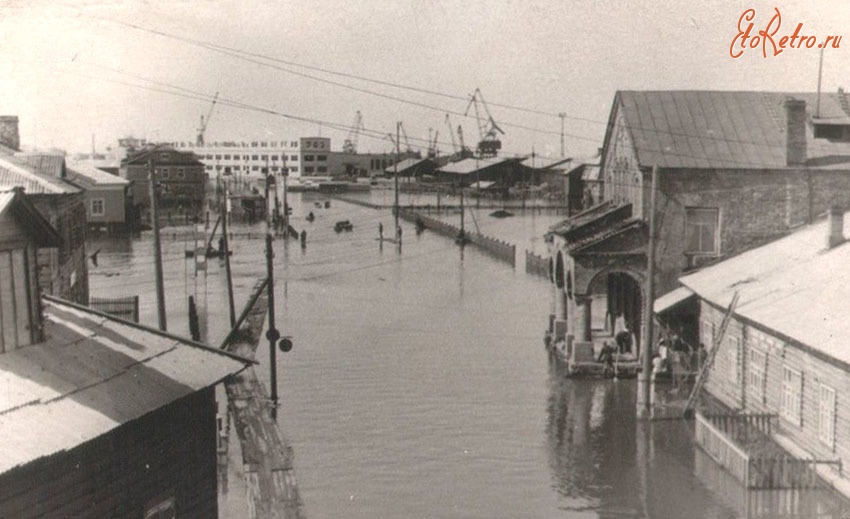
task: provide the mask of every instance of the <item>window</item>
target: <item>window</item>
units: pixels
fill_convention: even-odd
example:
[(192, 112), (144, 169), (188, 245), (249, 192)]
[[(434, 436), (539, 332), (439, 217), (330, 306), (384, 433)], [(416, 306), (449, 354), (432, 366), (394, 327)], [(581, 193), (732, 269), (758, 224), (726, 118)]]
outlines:
[(292, 141), (290, 144), (292, 148), (297, 148), (298, 146), (298, 142), (296, 141)]
[(715, 254), (719, 252), (718, 240), (719, 234), (719, 209), (715, 208), (697, 208), (691, 207), (686, 209), (685, 240), (686, 253), (695, 254)]
[(304, 168), (304, 172), (307, 173), (312, 173), (314, 172), (314, 168), (311, 166), (307, 166)]
[(327, 171), (327, 167), (325, 166), (318, 166), (317, 168), (317, 172), (320, 173), (326, 173)]
[(727, 338), (727, 354), (729, 369), (728, 374), (730, 382), (737, 386), (740, 385), (742, 376), (741, 353), (741, 339), (738, 337), (730, 337)]
[(277, 161), (279, 157), (277, 156), (279, 155), (271, 155), (271, 160), (273, 161)]
[(304, 161), (309, 162), (314, 161), (315, 158), (314, 155), (304, 155)]
[(105, 215), (105, 203), (104, 199), (99, 198), (97, 199), (91, 199), (91, 216), (101, 216)]
[(215, 156), (215, 160), (221, 160), (222, 156), (220, 154), (216, 154)]
[(227, 154), (225, 154), (224, 157), (225, 160), (229, 160), (231, 159), (231, 155)]
[(261, 158), (261, 160), (265, 161), (268, 160), (268, 155), (262, 155)]
[(252, 160), (259, 160), (259, 156), (257, 155), (252, 155)]
[(802, 372), (784, 366), (783, 371), (783, 388), (781, 409), (780, 414), (790, 422), (798, 426), (802, 426)]
[(213, 155), (211, 154), (206, 154), (205, 157), (206, 159), (211, 160), (213, 159)]
[(821, 383), (819, 390), (818, 439), (832, 449), (834, 445), (835, 411), (836, 406), (835, 395), (835, 390)]
[(255, 165), (251, 167), (252, 171), (259, 171), (259, 166)]
[(318, 155), (317, 158), (318, 161), (325, 161), (327, 160), (327, 156), (325, 155)]
[(749, 382), (749, 393), (758, 403), (764, 403), (765, 399), (766, 367), (767, 357), (767, 353), (756, 348), (750, 349)]
[(298, 171), (298, 167), (296, 166), (291, 166), (290, 168), (289, 166), (289, 171), (295, 173), (299, 172)]
[(185, 172), (183, 168), (177, 168), (177, 173), (176, 175), (178, 179), (184, 179), (185, 177)]

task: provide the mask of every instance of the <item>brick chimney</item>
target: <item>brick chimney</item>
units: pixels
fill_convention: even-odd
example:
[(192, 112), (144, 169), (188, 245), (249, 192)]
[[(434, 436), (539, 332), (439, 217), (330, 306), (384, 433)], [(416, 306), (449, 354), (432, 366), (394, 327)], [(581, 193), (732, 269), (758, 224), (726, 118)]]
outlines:
[(831, 206), (829, 210), (828, 224), (828, 248), (832, 248), (844, 242), (843, 223), (844, 217), (843, 210), (839, 207), (835, 206)]
[(15, 150), (20, 150), (19, 121), (18, 116), (0, 116), (0, 143)]
[(807, 158), (806, 123), (806, 104), (804, 100), (789, 98), (783, 103), (786, 110), (786, 166), (796, 166), (805, 165)]

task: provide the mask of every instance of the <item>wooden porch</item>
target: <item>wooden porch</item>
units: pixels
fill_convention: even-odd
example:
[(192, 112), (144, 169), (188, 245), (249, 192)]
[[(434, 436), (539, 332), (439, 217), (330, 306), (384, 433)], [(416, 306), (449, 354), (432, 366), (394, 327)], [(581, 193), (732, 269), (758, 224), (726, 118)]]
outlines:
[(776, 426), (777, 415), (771, 414), (735, 414), (707, 415), (697, 412), (695, 419), (695, 439), (698, 446), (729, 472), (748, 489), (788, 489), (821, 488), (827, 486), (816, 474), (815, 467), (820, 464), (834, 464), (841, 470), (840, 461), (796, 458), (785, 451), (774, 442), (770, 436)]

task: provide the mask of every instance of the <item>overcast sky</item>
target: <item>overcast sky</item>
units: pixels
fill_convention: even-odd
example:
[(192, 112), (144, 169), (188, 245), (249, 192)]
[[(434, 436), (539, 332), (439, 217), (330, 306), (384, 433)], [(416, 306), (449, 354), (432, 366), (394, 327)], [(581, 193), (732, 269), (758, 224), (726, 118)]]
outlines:
[[(315, 0), (303, 2), (169, 0), (44, 2), (0, 0), (0, 114), (19, 115), (22, 145), (90, 151), (93, 134), (99, 152), (125, 134), (156, 140), (193, 140), (202, 114), (206, 114), (217, 91), (223, 101), (216, 106), (206, 132), (207, 140), (279, 140), (319, 134), (330, 137), (338, 150), (358, 109), (368, 133), (358, 139), (361, 151), (390, 151), (389, 140), (370, 137), (395, 132), (396, 121), (402, 121), (412, 145), (424, 146), (431, 128), (439, 131), (440, 150), (447, 154), (452, 146), (445, 115), (449, 111), (452, 128), (462, 125), (467, 144), (475, 145), (479, 134), (475, 118), (465, 116), (468, 95), (480, 88), (493, 116), (505, 133), (501, 138), (505, 153), (560, 155), (560, 112), (565, 113), (566, 155), (585, 156), (601, 145), (614, 94), (619, 89), (659, 89), (816, 91), (820, 51), (816, 49), (788, 49), (778, 56), (763, 58), (759, 47), (733, 60), (728, 51), (744, 9), (755, 8), (755, 30), (765, 28), (777, 6), (783, 18), (777, 36), (789, 34), (802, 22), (804, 35), (843, 36), (840, 48), (824, 51), (822, 90), (828, 92), (850, 87), (850, 22), (848, 0), (751, 0), (672, 0), (614, 1), (544, 0), (395, 1)], [(223, 53), (210, 48), (212, 44), (229, 49)], [(289, 120), (283, 114), (311, 121)], [(256, 110), (226, 105), (245, 104)], [(339, 73), (335, 75), (298, 65)]]

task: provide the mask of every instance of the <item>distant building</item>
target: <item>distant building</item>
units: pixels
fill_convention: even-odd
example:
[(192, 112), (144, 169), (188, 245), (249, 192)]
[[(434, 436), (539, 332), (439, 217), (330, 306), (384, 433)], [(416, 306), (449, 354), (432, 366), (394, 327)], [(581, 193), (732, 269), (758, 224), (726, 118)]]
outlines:
[(522, 158), (498, 157), (490, 158), (468, 158), (455, 162), (451, 162), (439, 168), (435, 172), (438, 181), (460, 187), (468, 187), (479, 182), (490, 182), (496, 188), (506, 192), (511, 187), (520, 182), (528, 182), (531, 178), (531, 169), (521, 165)]
[(651, 170), (658, 167), (656, 202), (656, 295), (675, 289), (682, 274), (732, 256), (785, 235), (798, 226), (811, 221), (833, 204), (850, 206), (850, 136), (850, 105), (844, 93), (820, 95), (807, 93), (681, 91), (619, 91), (615, 96), (602, 151), (599, 173), (601, 193), (595, 205), (552, 227), (547, 235), (551, 259), (554, 335), (576, 345), (567, 352), (586, 357), (595, 337), (610, 339), (620, 317), (627, 328), (640, 342), (646, 278)]
[(84, 163), (69, 163), (67, 167), (68, 180), (84, 190), (85, 196), (86, 214), (89, 228), (106, 230), (110, 234), (129, 231), (133, 223), (132, 214), (133, 201), (130, 181), (118, 176), (113, 175)]
[(205, 199), (206, 179), (203, 165), (192, 152), (182, 152), (166, 146), (151, 146), (138, 150), (134, 150), (121, 162), (120, 176), (132, 183), (132, 197), (136, 215), (142, 220), (147, 220), (150, 207), (150, 164), (153, 163), (160, 184), (159, 201), (160, 215), (189, 218), (200, 216)]

